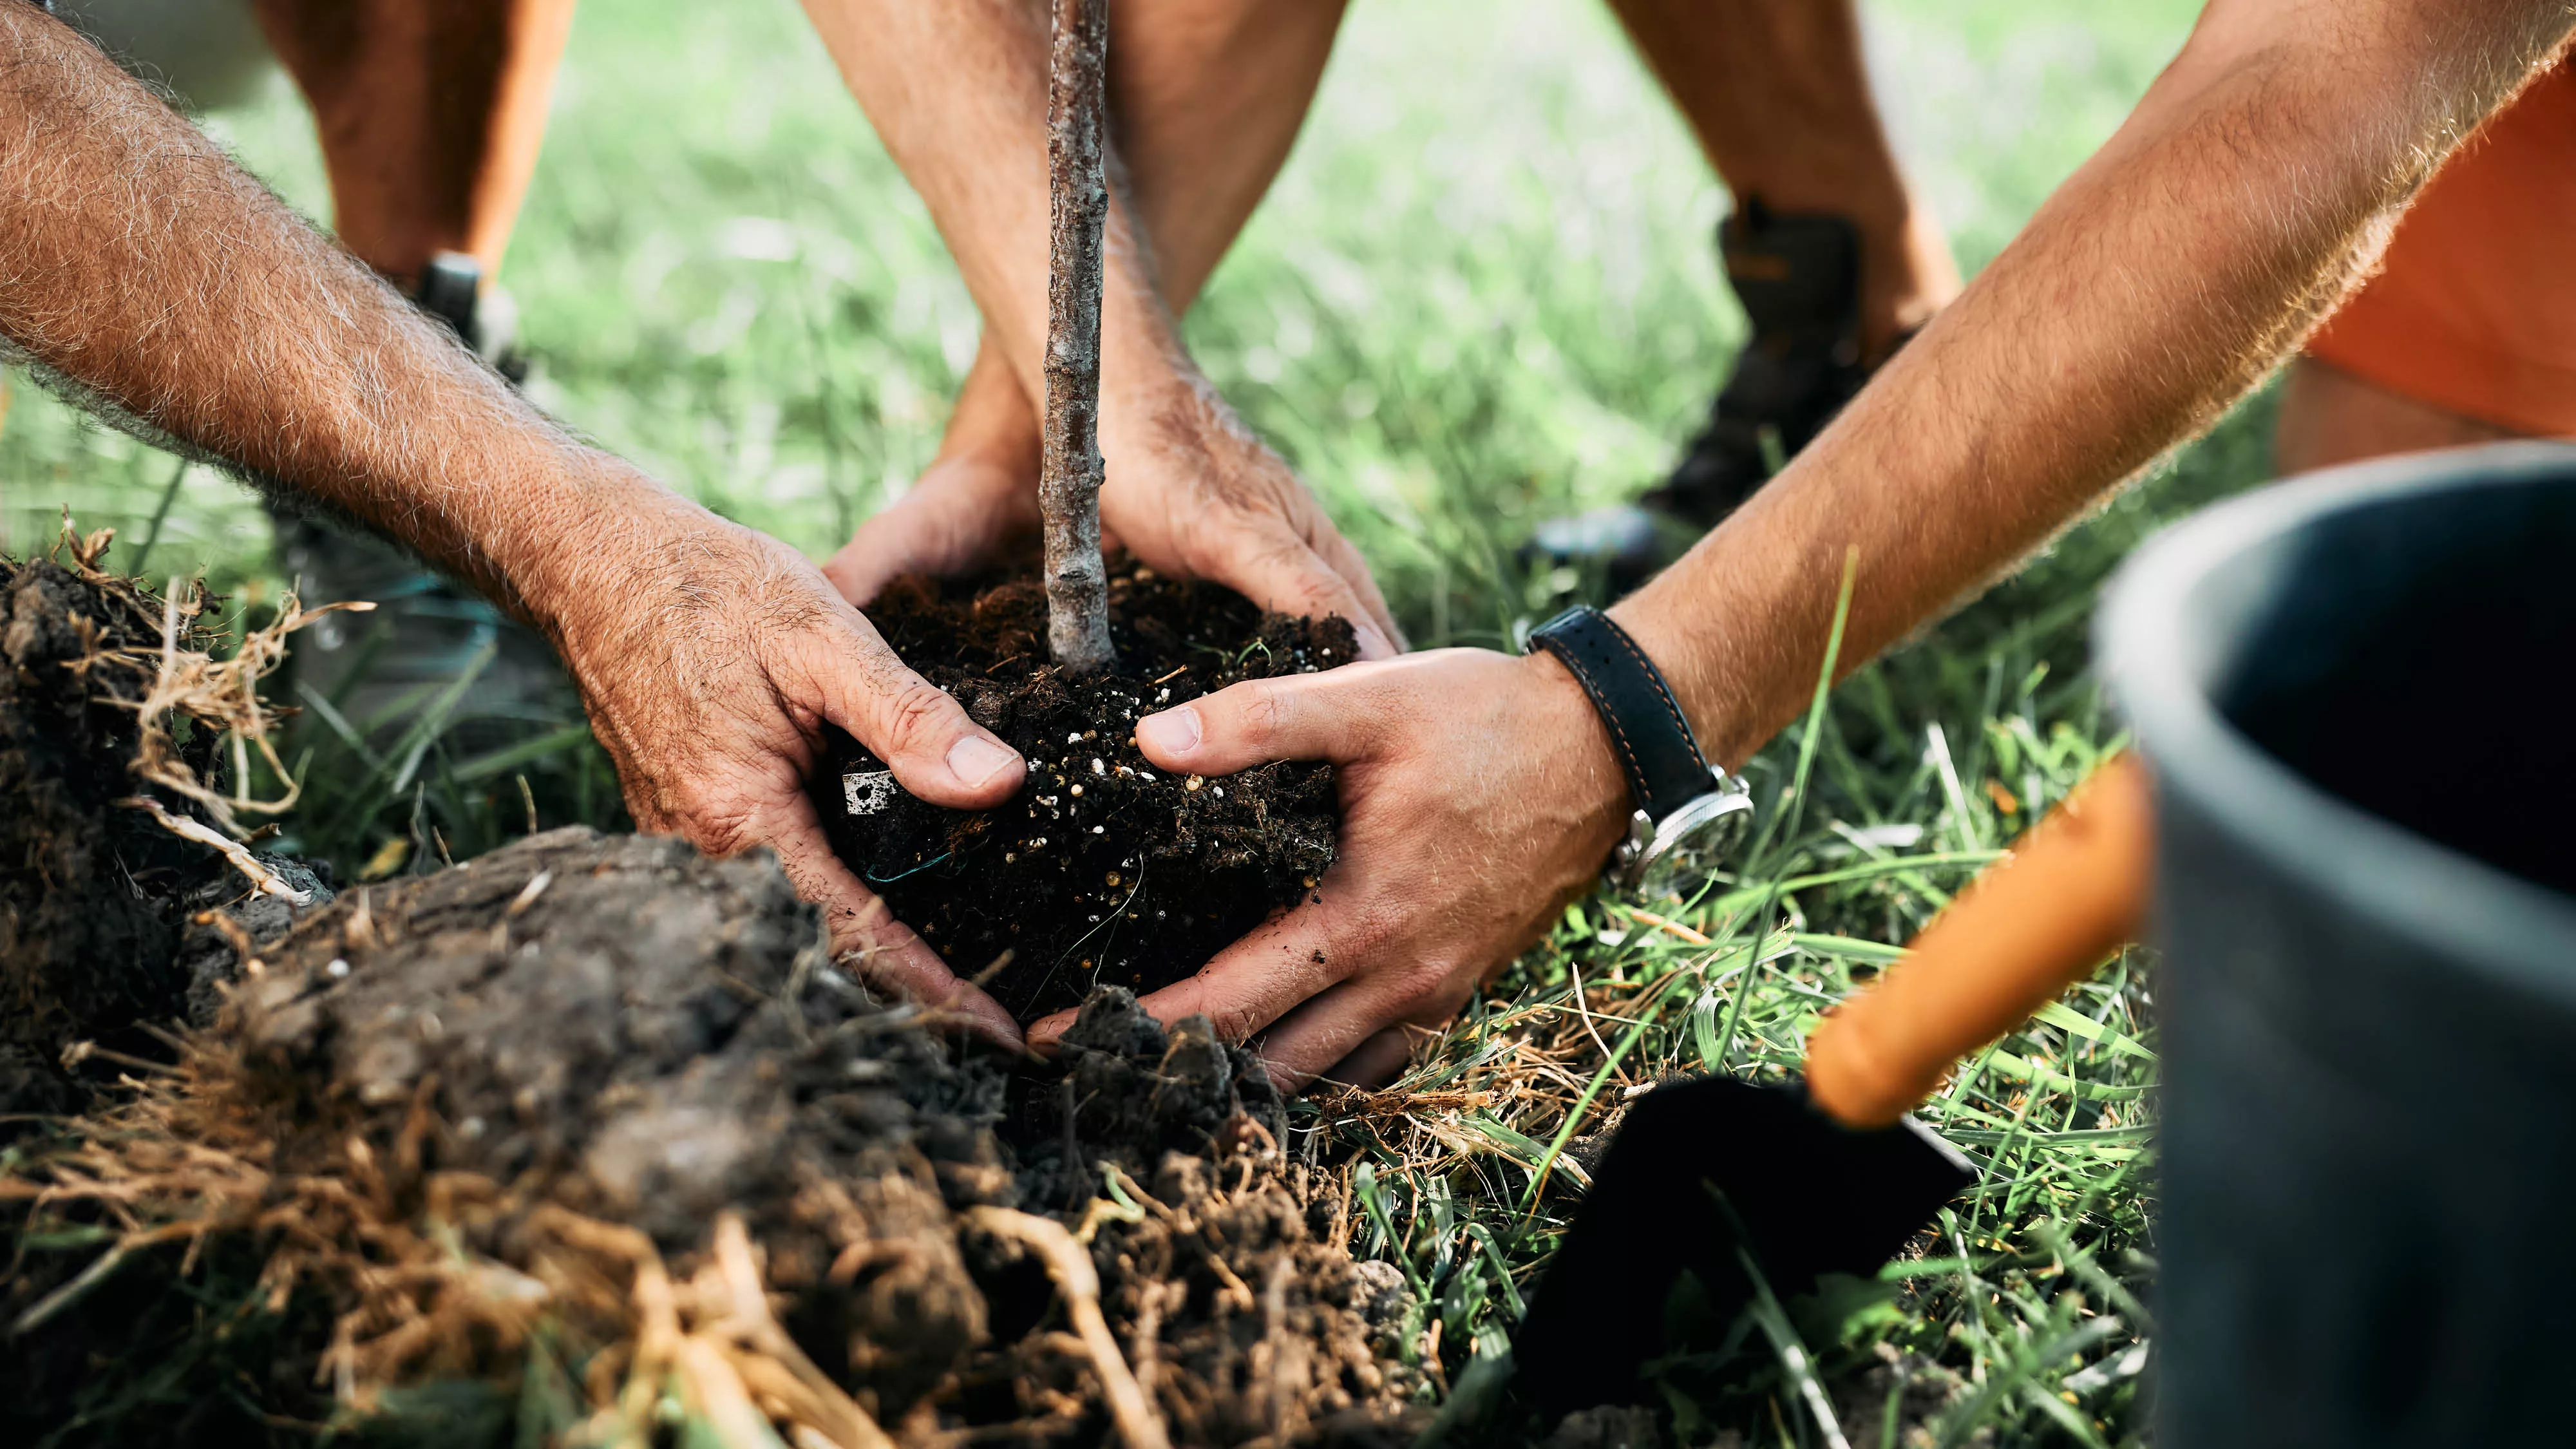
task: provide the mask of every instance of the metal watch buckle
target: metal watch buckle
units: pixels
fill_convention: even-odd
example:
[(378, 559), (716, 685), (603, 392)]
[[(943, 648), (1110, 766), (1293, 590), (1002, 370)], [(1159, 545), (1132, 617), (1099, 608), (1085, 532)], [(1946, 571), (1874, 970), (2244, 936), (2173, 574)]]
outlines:
[(1619, 894), (1636, 897), (1662, 856), (1681, 842), (1665, 837), (1691, 835), (1713, 822), (1731, 818), (1729, 846), (1740, 842), (1742, 832), (1749, 824), (1754, 809), (1745, 780), (1712, 769), (1709, 790), (1685, 802), (1660, 822), (1641, 809), (1632, 810), (1625, 837), (1615, 848), (1603, 872), (1604, 883)]
[(1656, 821), (1644, 809), (1634, 809), (1631, 814), (1626, 835), (1614, 849), (1609, 863), (1603, 871), (1604, 883), (1622, 894), (1633, 892), (1642, 877), (1643, 869), (1656, 836)]

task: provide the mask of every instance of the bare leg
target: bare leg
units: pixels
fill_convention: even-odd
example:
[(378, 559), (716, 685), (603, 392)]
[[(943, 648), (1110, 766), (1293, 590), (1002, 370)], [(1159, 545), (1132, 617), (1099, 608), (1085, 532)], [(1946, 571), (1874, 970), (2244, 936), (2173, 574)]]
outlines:
[(1960, 278), (1938, 222), (1908, 188), (1883, 129), (1864, 67), (1854, 0), (1610, 0), (1611, 6), (1687, 121), (1719, 175), (1739, 198), (1756, 197), (1776, 213), (1830, 213), (1852, 220), (1862, 235), (1862, 343), (1865, 361), (1875, 363), (1900, 334), (1919, 326), (1960, 291)]
[[(1126, 199), (1150, 247), (1157, 289), (1175, 316), (1185, 312), (1285, 162), (1330, 52), (1345, 0), (1113, 0), (1110, 53), (1112, 122)], [(906, 499), (868, 521), (825, 570), (846, 596), (864, 603), (898, 571), (950, 571), (971, 565), (999, 537), (1028, 534), (1038, 523), (1032, 488), (1039, 469), (1040, 437), (1035, 409), (988, 336), (959, 392), (938, 456)]]
[(537, 159), (553, 79), (569, 30), (574, 0), (255, 0), (260, 23), (314, 110), (333, 193), (336, 230), (353, 254), (400, 285), (411, 287), (431, 257), (442, 250), (471, 254), (487, 280), (496, 273)]
[[(1283, 165), (1317, 86), (1344, 9), (1344, 0), (1114, 0), (1110, 54), (1113, 128), (1129, 203), (1152, 250), (1158, 289), (1175, 316), (1185, 313)], [(1009, 370), (979, 358), (957, 404), (943, 458), (955, 443), (1022, 450), (1033, 477), (1038, 437), (1034, 409), (1019, 394)]]
[(2380, 456), (2512, 439), (2525, 435), (2414, 399), (2313, 358), (2301, 357), (2292, 364), (2280, 405), (2275, 437), (2275, 471), (2282, 477)]

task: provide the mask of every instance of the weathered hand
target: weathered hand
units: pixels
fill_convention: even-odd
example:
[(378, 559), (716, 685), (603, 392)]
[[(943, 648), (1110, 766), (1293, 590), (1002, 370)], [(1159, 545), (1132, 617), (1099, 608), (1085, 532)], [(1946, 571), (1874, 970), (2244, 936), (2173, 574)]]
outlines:
[(603, 522), (586, 564), (552, 595), (568, 603), (534, 600), (580, 686), (595, 732), (616, 764), (629, 808), (643, 830), (681, 835), (714, 855), (769, 845), (801, 896), (822, 908), (833, 951), (881, 984), (959, 1013), (994, 1038), (1016, 1045), (1018, 1027), (999, 1004), (954, 976), (932, 951), (892, 916), (830, 849), (804, 783), (818, 762), (824, 723), (839, 725), (887, 762), (904, 788), (922, 799), (958, 808), (996, 805), (1020, 784), (1024, 766), (1015, 752), (970, 720), (956, 702), (910, 670), (807, 560), (780, 543), (664, 495)]
[(1177, 381), (1155, 388), (1145, 401), (1104, 398), (1103, 443), (1108, 468), (1101, 496), (1102, 521), (1138, 559), (1167, 574), (1221, 581), (1271, 611), (1308, 616), (1340, 615), (1355, 624), (1364, 660), (1390, 657), (1405, 646), (1367, 564), (1334, 527), (1315, 496), (1278, 455), (1256, 440), (1203, 385)]
[(943, 577), (969, 573), (996, 562), (1015, 541), (1035, 537), (1039, 523), (1035, 473), (981, 451), (939, 458), (899, 500), (861, 522), (849, 542), (823, 564), (823, 573), (845, 601), (864, 609), (895, 578), (909, 574)]
[[(1172, 773), (1225, 774), (1275, 759), (1327, 759), (1335, 763), (1343, 811), (1339, 859), (1312, 899), (1225, 950), (1195, 976), (1145, 998), (1158, 1019), (1205, 1011), (1228, 1039), (1253, 1038), (1284, 1086), (1325, 1074), (1362, 1083), (1386, 1078), (1403, 1062), (1403, 1027), (1430, 1028), (1453, 1015), (1483, 977), (1537, 940), (1568, 902), (1589, 887), (1618, 837), (1628, 795), (1603, 728), (1584, 694), (1552, 656), (1445, 650), (1242, 684), (1138, 722), (1137, 738), (1146, 757)], [(1072, 1022), (1068, 1012), (1032, 1025), (1031, 1040), (1049, 1042)]]
[(860, 524), (849, 542), (823, 565), (823, 573), (852, 605), (865, 609), (894, 578), (909, 574), (943, 577), (969, 573), (998, 562), (1014, 543), (1035, 539), (1040, 523), (1037, 495), (1040, 466), (1039, 426), (1008, 367), (988, 337), (963, 382), (938, 456), (905, 495)]

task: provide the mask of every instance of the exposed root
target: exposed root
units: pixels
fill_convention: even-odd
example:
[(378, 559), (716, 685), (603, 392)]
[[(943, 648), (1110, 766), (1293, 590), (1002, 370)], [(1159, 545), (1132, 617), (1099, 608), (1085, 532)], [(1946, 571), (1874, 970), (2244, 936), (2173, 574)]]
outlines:
[[(220, 660), (181, 645), (183, 634), (204, 605), (203, 586), (173, 578), (163, 600), (160, 647), (149, 691), (135, 705), (140, 730), (132, 769), (139, 777), (196, 803), (235, 837), (245, 834), (236, 812), (275, 816), (294, 807), (302, 786), (278, 755), (270, 737), (274, 720), (258, 693), (258, 683), (284, 661), (287, 637), (332, 613), (372, 611), (373, 602), (343, 601), (307, 611), (290, 588), (282, 599), (277, 617), (266, 627), (246, 633), (232, 657)], [(168, 722), (180, 716), (222, 730), (235, 789), (228, 795), (212, 790), (176, 749)], [(273, 779), (285, 782), (281, 794), (269, 800), (251, 796), (248, 754), (256, 749)], [(132, 651), (104, 651), (75, 668), (122, 655), (130, 662), (143, 663)]]
[[(280, 809), (292, 799), (254, 799), (248, 789), (257, 756), (282, 780), (291, 778), (265, 738), (275, 718), (257, 698), (257, 681), (280, 661), (286, 636), (315, 617), (288, 599), (278, 619), (217, 660), (226, 640), (202, 622), (210, 603), (202, 588), (180, 579), (160, 598), (98, 567), (114, 531), (77, 534), (67, 518), (52, 556), (22, 563), (0, 557), (0, 801), (0, 976), (0, 1109), (59, 1110), (97, 1083), (6, 1070), (5, 1059), (56, 1061), (69, 1040), (109, 1040), (214, 1005), (195, 990), (199, 958), (224, 954), (219, 944), (188, 954), (189, 920), (238, 908), (261, 935), (272, 934), (327, 890), (246, 850), (238, 813)], [(246, 907), (225, 874), (226, 861), (257, 888)]]
[(120, 798), (115, 804), (144, 811), (171, 834), (216, 850), (260, 892), (279, 896), (297, 907), (311, 904), (312, 895), (285, 882), (236, 841), (194, 819), (173, 814), (147, 795)]
[(1101, 1312), (1099, 1279), (1088, 1253), (1061, 1224), (1046, 1218), (1003, 1208), (980, 1207), (967, 1214), (970, 1222), (988, 1232), (1020, 1242), (1037, 1252), (1066, 1303), (1068, 1314), (1100, 1378), (1121, 1436), (1130, 1449), (1170, 1449), (1163, 1425), (1132, 1374)]
[[(1047, 1161), (1012, 1161), (998, 1144), (1003, 1065), (955, 1058), (911, 1010), (878, 1004), (819, 957), (814, 920), (764, 861), (709, 862), (675, 842), (566, 832), (509, 847), (470, 866), (342, 897), (259, 950), (218, 1026), (182, 1041), (177, 1066), (0, 1173), (0, 1229), (38, 1270), (0, 1283), (0, 1324), (23, 1322), (24, 1370), (0, 1362), (0, 1401), (151, 1353), (123, 1338), (117, 1307), (210, 1261), (228, 1264), (231, 1301), (297, 1327), (268, 1370), (293, 1416), (313, 1425), (403, 1411), (413, 1387), (470, 1382), (544, 1399), (559, 1442), (589, 1449), (668, 1442), (674, 1412), (721, 1444), (927, 1449), (1002, 1436), (1032, 1445), (1337, 1443), (1336, 1417), (1398, 1425), (1423, 1384), (1370, 1283), (1335, 1240), (1349, 1212), (1329, 1183), (1282, 1160), (1266, 1077), (1197, 1021), (1167, 1033), (1117, 992), (1087, 1010), (1069, 1122), (1051, 1081), (1033, 1081)], [(1012, 1206), (1074, 1199), (1061, 1221)], [(158, 1342), (204, 1342), (181, 1317)]]

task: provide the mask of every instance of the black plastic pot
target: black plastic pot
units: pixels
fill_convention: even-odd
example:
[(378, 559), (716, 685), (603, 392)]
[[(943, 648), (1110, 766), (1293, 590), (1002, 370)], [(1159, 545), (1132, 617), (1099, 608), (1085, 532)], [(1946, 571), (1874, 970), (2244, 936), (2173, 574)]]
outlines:
[(2576, 447), (2509, 445), (2347, 467), (2233, 501), (2182, 524), (2138, 554), (2118, 579), (2100, 627), (2103, 661), (2158, 782), (2157, 917), (2164, 1055), (2158, 1441), (2164, 1448), (2571, 1443), (2576, 1435), (2576, 1016), (2576, 475)]

